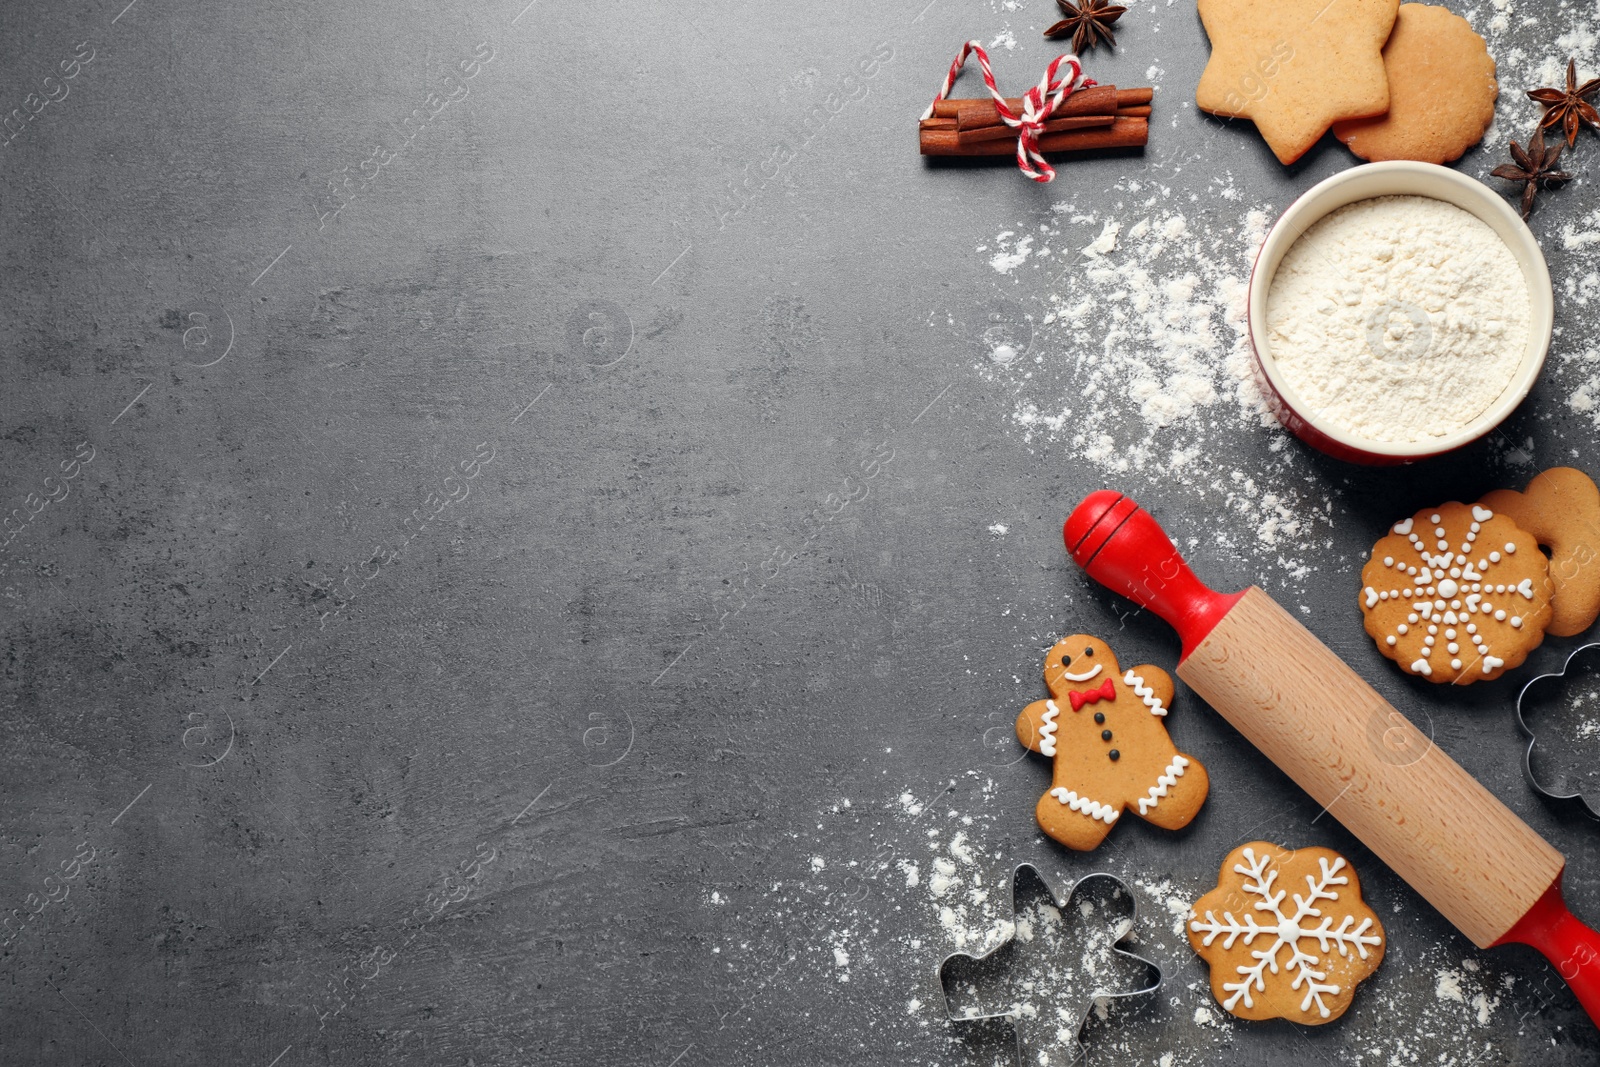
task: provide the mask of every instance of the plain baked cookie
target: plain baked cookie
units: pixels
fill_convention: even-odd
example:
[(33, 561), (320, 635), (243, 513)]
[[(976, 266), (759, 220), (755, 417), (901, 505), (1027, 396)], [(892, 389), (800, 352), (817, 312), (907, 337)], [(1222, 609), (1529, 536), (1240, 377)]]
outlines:
[(1194, 904), (1187, 923), (1190, 944), (1209, 966), (1211, 991), (1221, 1007), (1240, 1018), (1252, 1020), (1283, 1018), (1306, 1025), (1335, 1021), (1349, 1008), (1357, 984), (1372, 974), (1384, 957), (1385, 935), (1377, 914), (1363, 901), (1358, 877), (1347, 861), (1332, 850), (1318, 847), (1291, 850), (1257, 840), (1234, 849), (1223, 861), (1217, 886)]
[(1360, 601), (1366, 630), (1382, 653), (1408, 673), (1439, 683), (1465, 684), (1492, 679), (1521, 664), (1541, 642), (1552, 614), (1548, 564), (1535, 539), (1508, 517), (1483, 506), (1452, 502), (1421, 511), (1392, 527), (1390, 533), (1377, 542), (1363, 571)]
[(1388, 114), (1376, 118), (1335, 122), (1332, 132), (1358, 156), (1369, 161), (1412, 160), (1440, 164), (1453, 161), (1481, 140), (1493, 120), (1498, 90), (1495, 64), (1483, 40), (1463, 18), (1442, 7), (1411, 3), (1400, 5), (1394, 29), (1382, 52), (1389, 90)]
[(1585, 632), (1600, 614), (1600, 490), (1588, 475), (1571, 467), (1551, 468), (1535, 476), (1522, 493), (1507, 489), (1492, 492), (1481, 501), (1483, 506), (1508, 516), (1550, 551), (1549, 571), (1553, 589), (1552, 616), (1546, 632), (1563, 638)]
[(1052, 787), (1036, 805), (1036, 818), (1046, 834), (1070, 849), (1085, 851), (1099, 846), (1125, 809), (1162, 828), (1179, 829), (1191, 821), (1208, 796), (1209, 778), (1197, 759), (1177, 751), (1163, 723), (1175, 689), (1169, 675), (1160, 668), (1142, 664), (1123, 672), (1107, 643), (1087, 635), (1074, 635), (1057, 642), (1047, 655), (1043, 674), (1052, 698), (1030, 703), (1016, 719), (1017, 738), (1028, 748), (1054, 760)]
[(1272, 0), (1198, 0), (1198, 11), (1214, 49), (1195, 92), (1198, 107), (1217, 116), (1251, 118), (1281, 163), (1289, 164), (1304, 154), (1336, 121), (1381, 115), (1389, 108), (1389, 89), (1381, 52), (1395, 22), (1399, 0)]

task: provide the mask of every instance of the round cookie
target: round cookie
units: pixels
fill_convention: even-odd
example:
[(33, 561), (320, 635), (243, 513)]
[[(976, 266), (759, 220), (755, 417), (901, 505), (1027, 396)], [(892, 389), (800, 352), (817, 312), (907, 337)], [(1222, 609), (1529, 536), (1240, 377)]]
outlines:
[(1385, 953), (1385, 934), (1379, 918), (1362, 897), (1359, 879), (1347, 861), (1332, 850), (1318, 847), (1291, 850), (1257, 840), (1234, 849), (1223, 861), (1216, 888), (1202, 896), (1191, 908), (1187, 925), (1191, 946), (1209, 965), (1212, 994), (1223, 1008), (1241, 1019), (1258, 1020), (1277, 1018), (1314, 1025), (1337, 1020), (1350, 1006), (1357, 984), (1375, 971)]
[(1165, 718), (1175, 689), (1168, 673), (1156, 666), (1142, 665), (1123, 671), (1107, 643), (1087, 635), (1074, 635), (1058, 641), (1047, 655), (1043, 674), (1052, 698), (1028, 704), (1016, 720), (1017, 737), (1031, 750), (1053, 759), (1052, 788), (1036, 803), (1036, 820), (1049, 837), (1074, 850), (1085, 851), (1098, 847), (1126, 809), (1160, 828), (1179, 829), (1191, 821), (1208, 796), (1209, 780), (1204, 766), (1194, 757), (1179, 753), (1166, 731)]
[(1493, 120), (1498, 88), (1495, 64), (1483, 40), (1464, 19), (1442, 7), (1411, 3), (1401, 4), (1395, 26), (1382, 52), (1389, 90), (1389, 109), (1385, 116), (1336, 122), (1331, 130), (1356, 155), (1369, 161), (1412, 160), (1439, 164), (1453, 161), (1481, 140)]
[(1483, 498), (1482, 505), (1509, 517), (1550, 551), (1549, 570), (1553, 591), (1553, 614), (1545, 630), (1561, 638), (1585, 632), (1600, 614), (1600, 527), (1600, 490), (1588, 475), (1571, 467), (1551, 468), (1535, 476), (1524, 491), (1498, 490)]
[(1418, 513), (1392, 527), (1391, 532), (1377, 542), (1362, 574), (1361, 604), (1366, 629), (1382, 653), (1407, 672), (1440, 683), (1464, 684), (1493, 679), (1522, 663), (1541, 642), (1552, 615), (1550, 570), (1535, 538), (1509, 518), (1482, 506), (1450, 502)]

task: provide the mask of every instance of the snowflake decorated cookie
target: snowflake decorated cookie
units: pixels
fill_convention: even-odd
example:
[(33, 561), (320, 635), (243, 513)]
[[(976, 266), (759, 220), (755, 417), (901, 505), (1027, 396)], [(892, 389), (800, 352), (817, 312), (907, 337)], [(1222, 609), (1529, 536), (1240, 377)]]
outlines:
[(1374, 972), (1384, 956), (1385, 935), (1376, 914), (1362, 899), (1358, 877), (1345, 859), (1327, 848), (1286, 849), (1258, 840), (1235, 848), (1223, 862), (1217, 887), (1200, 898), (1191, 910), (1187, 925), (1191, 946), (1209, 965), (1212, 994), (1223, 1008), (1241, 1019), (1258, 1020), (1281, 1018), (1304, 1024), (1322, 1024), (1338, 1018), (1349, 1008), (1357, 984)]
[(1053, 760), (1052, 786), (1035, 805), (1038, 824), (1050, 837), (1073, 850), (1088, 851), (1101, 844), (1125, 810), (1161, 828), (1178, 829), (1190, 823), (1208, 796), (1209, 782), (1205, 767), (1192, 756), (1177, 751), (1164, 725), (1175, 686), (1166, 671), (1149, 664), (1123, 670), (1108, 645), (1096, 637), (1080, 634), (1058, 640), (1046, 656), (1043, 673), (1051, 698), (1027, 704), (1016, 721), (1017, 738), (1029, 749)]
[(1377, 542), (1363, 571), (1360, 599), (1366, 629), (1382, 653), (1407, 672), (1440, 683), (1464, 684), (1492, 679), (1517, 666), (1541, 643), (1552, 612), (1548, 563), (1535, 538), (1505, 516), (1481, 506), (1452, 502), (1424, 510), (1392, 527), (1390, 533)]

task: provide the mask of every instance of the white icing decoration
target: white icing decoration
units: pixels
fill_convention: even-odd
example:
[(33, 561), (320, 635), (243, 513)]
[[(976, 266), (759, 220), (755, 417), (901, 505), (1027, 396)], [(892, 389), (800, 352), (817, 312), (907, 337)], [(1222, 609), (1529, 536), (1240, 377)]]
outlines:
[(1482, 663), (1482, 669), (1485, 674), (1504, 665), (1504, 661), (1498, 658), (1491, 656), (1484, 656)]
[(1437, 524), (1441, 521), (1441, 514), (1435, 513), (1430, 516), (1429, 522)]
[(1056, 755), (1055, 736), (1058, 726), (1056, 719), (1061, 711), (1053, 700), (1046, 700), (1046, 710), (1043, 715), (1040, 730), (1039, 752), (1043, 755), (1052, 757)]
[(1063, 676), (1066, 679), (1075, 683), (1080, 683), (1091, 679), (1098, 675), (1102, 669), (1102, 664), (1096, 664), (1093, 669), (1087, 672), (1079, 674), (1074, 674), (1064, 671)]
[[(1494, 513), (1490, 510), (1477, 505), (1473, 505), (1472, 510), (1473, 518), (1478, 522), (1485, 522), (1492, 518)], [(1479, 528), (1475, 525), (1471, 528), (1475, 531)]]
[[(1276, 939), (1266, 951), (1252, 951), (1253, 964), (1236, 966), (1242, 981), (1222, 984), (1223, 991), (1231, 994), (1222, 1004), (1230, 1012), (1242, 1000), (1246, 1008), (1254, 1007), (1251, 990), (1266, 991), (1265, 973), (1292, 972), (1291, 989), (1306, 991), (1300, 1009), (1303, 1013), (1315, 1005), (1322, 1019), (1332, 1015), (1322, 995), (1339, 996), (1340, 986), (1326, 982), (1327, 972), (1314, 969), (1321, 959), (1302, 950), (1302, 941), (1313, 938), (1324, 955), (1335, 949), (1346, 958), (1354, 950), (1362, 960), (1368, 957), (1368, 947), (1383, 943), (1379, 935), (1367, 933), (1375, 921), (1369, 916), (1357, 924), (1353, 915), (1346, 914), (1337, 929), (1316, 905), (1317, 900), (1339, 901), (1339, 893), (1330, 887), (1348, 885), (1350, 880), (1337, 873), (1347, 865), (1343, 857), (1319, 858), (1320, 876), (1306, 875), (1307, 895), (1294, 894), (1294, 915), (1286, 914), (1282, 906), (1288, 890), (1272, 891), (1278, 872), (1268, 870), (1272, 860), (1266, 855), (1259, 857), (1248, 847), (1242, 852), (1244, 863), (1235, 865), (1234, 872), (1245, 876), (1244, 892), (1263, 898), (1252, 905), (1254, 910), (1268, 913), (1274, 921), (1258, 925), (1254, 915), (1245, 911), (1242, 921), (1226, 910), (1219, 921), (1212, 910), (1190, 921), (1190, 930), (1204, 934), (1202, 945), (1209, 947), (1218, 936), (1225, 937), (1222, 946), (1225, 951), (1241, 938), (1247, 947), (1262, 934)], [(1279, 953), (1287, 945), (1290, 949), (1289, 958), (1280, 965)], [(1307, 919), (1321, 918), (1321, 926), (1311, 926)]]
[(1408, 518), (1402, 522), (1396, 523), (1393, 527), (1393, 531), (1398, 534), (1405, 535), (1410, 534), (1413, 528), (1413, 519)]
[[(1436, 552), (1416, 534), (1409, 534), (1407, 550), (1382, 558), (1397, 577), (1389, 589), (1381, 579), (1363, 588), (1362, 602), (1367, 610), (1395, 610), (1394, 620), (1379, 631), (1380, 647), (1417, 675), (1432, 676), (1436, 654), (1439, 667), (1460, 671), (1462, 652), (1476, 652), (1466, 668), (1489, 657), (1523, 626), (1524, 615), (1501, 609), (1486, 600), (1488, 594), (1503, 603), (1503, 596), (1521, 593), (1524, 603), (1538, 603), (1540, 594), (1532, 578), (1512, 584), (1488, 581), (1497, 564), (1510, 559), (1517, 549), (1513, 541), (1477, 560), (1468, 557), (1473, 542), (1493, 514), (1480, 507), (1473, 510), (1473, 529), (1452, 531), (1440, 518), (1428, 529), (1438, 535), (1441, 551)], [(1458, 536), (1466, 538), (1459, 554), (1442, 551)], [(1412, 608), (1399, 623), (1401, 607), (1388, 608), (1389, 602), (1403, 602)], [(1457, 633), (1456, 626), (1464, 627), (1471, 643)], [(1423, 521), (1424, 516), (1413, 516), (1413, 524)], [(1407, 551), (1414, 553), (1414, 560), (1404, 558)], [(1408, 586), (1403, 576), (1415, 575)], [(1426, 622), (1427, 635), (1420, 632)]]
[(1144, 679), (1136, 674), (1130, 669), (1125, 674), (1123, 678), (1124, 683), (1132, 687), (1136, 696), (1141, 700), (1154, 716), (1165, 717), (1168, 711), (1155, 694), (1153, 689), (1145, 684)]
[(1167, 796), (1170, 788), (1176, 784), (1178, 778), (1182, 776), (1189, 763), (1188, 759), (1181, 754), (1175, 756), (1162, 774), (1158, 777), (1156, 785), (1148, 790), (1147, 796), (1138, 800), (1139, 815), (1144, 815), (1158, 804), (1160, 799)]
[(1050, 790), (1050, 794), (1070, 809), (1080, 812), (1109, 825), (1115, 822), (1120, 814), (1120, 810), (1078, 795), (1073, 791), (1060, 786)]

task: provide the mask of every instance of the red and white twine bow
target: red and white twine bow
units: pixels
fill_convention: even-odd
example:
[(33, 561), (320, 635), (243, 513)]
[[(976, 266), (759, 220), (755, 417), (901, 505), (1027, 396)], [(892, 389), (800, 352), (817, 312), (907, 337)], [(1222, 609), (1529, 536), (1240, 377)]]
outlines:
[[(997, 87), (986, 52), (979, 42), (972, 40), (967, 42), (953, 62), (941, 88), (922, 118), (932, 118), (935, 105), (947, 97), (968, 56), (976, 54), (985, 83), (995, 102), (998, 113), (1004, 123), (1018, 132), (1017, 153), (1018, 165), (1023, 174), (1037, 182), (1045, 183), (1054, 180), (1055, 172), (1039, 151), (1039, 137), (1048, 118), (1069, 94), (1096, 85), (1095, 81), (1083, 75), (1081, 64), (1074, 54), (1061, 55), (1051, 62), (1040, 82), (1024, 94), (1021, 116), (1014, 113)], [(1064, 77), (1057, 76), (1064, 63), (1070, 72)]]

